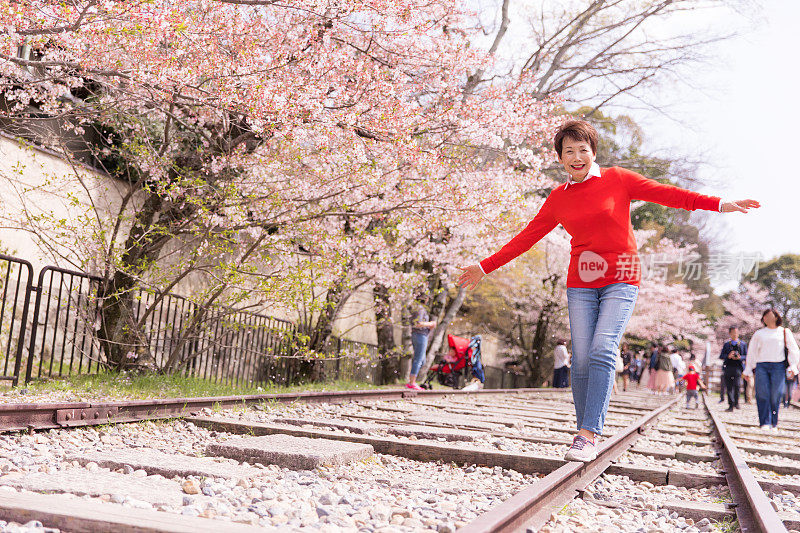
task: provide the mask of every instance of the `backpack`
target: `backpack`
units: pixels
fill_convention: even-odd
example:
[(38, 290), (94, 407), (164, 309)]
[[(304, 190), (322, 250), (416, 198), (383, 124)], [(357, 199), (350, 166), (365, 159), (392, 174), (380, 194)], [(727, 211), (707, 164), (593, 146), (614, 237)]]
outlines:
[(673, 367), (669, 353), (659, 354), (658, 361), (658, 370), (672, 372)]

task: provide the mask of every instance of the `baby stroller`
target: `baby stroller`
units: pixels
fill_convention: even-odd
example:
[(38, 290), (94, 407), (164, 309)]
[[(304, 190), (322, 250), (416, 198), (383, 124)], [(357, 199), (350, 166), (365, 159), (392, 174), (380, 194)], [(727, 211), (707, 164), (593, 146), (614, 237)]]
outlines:
[(453, 335), (448, 335), (449, 352), (438, 362), (431, 366), (421, 387), (431, 390), (433, 378), (436, 378), (440, 384), (458, 389), (473, 376), (482, 383), (486, 380), (481, 360), (481, 335), (476, 335), (469, 339)]

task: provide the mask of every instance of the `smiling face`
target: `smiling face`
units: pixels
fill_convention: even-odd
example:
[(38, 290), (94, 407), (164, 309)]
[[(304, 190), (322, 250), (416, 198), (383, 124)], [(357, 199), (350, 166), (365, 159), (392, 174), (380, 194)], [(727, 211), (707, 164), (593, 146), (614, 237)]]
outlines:
[(559, 157), (559, 161), (564, 167), (566, 171), (575, 182), (581, 182), (587, 175), (593, 162), (595, 161), (596, 155), (592, 149), (590, 143), (585, 141), (576, 140), (566, 136), (563, 140), (561, 154)]

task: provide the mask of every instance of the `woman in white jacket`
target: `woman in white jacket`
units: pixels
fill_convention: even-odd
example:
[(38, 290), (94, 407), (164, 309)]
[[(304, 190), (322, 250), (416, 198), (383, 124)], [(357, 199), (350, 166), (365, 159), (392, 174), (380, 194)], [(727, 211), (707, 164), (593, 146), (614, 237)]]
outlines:
[[(748, 380), (755, 378), (755, 392), (760, 428), (777, 430), (778, 413), (787, 377), (792, 378), (798, 373), (798, 362), (800, 358), (800, 349), (792, 332), (782, 326), (782, 318), (775, 309), (771, 308), (763, 312), (761, 321), (766, 326), (754, 332), (749, 345), (743, 377)], [(784, 349), (788, 347), (788, 354)]]

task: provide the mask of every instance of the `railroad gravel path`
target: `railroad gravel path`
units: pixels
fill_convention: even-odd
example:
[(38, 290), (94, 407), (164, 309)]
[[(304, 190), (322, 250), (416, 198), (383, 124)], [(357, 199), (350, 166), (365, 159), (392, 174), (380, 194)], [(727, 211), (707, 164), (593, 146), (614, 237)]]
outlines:
[[(452, 531), (531, 483), (539, 477), (496, 466), (416, 460), (382, 453), (344, 465), (324, 466), (310, 470), (297, 470), (269, 464), (241, 464), (230, 459), (213, 458), (224, 470), (249, 469), (246, 474), (222, 477), (216, 469), (209, 475), (182, 475), (174, 470), (177, 456), (193, 459), (206, 455), (209, 444), (237, 441), (243, 437), (211, 430), (180, 420), (45, 431), (36, 433), (0, 435), (0, 490), (73, 494), (84, 500), (108, 502), (131, 509), (155, 510), (183, 516), (213, 518), (280, 530), (337, 531)], [(343, 431), (390, 438), (400, 443), (432, 443), (462, 446), (463, 442), (449, 439), (467, 436), (471, 447), (513, 453), (529, 451), (557, 457), (565, 452), (566, 446), (513, 439), (546, 419), (536, 419), (536, 404), (523, 416), (476, 412), (477, 403), (458, 398), (444, 402), (367, 402), (336, 404), (261, 404), (252, 409), (206, 411), (206, 415), (249, 421), (273, 421), (280, 419), (320, 420), (345, 424)], [(565, 409), (560, 394), (545, 398), (545, 405)], [(386, 430), (399, 425), (411, 429), (405, 434), (395, 435)], [(481, 398), (490, 405), (504, 404), (503, 398)], [(517, 406), (527, 407), (525, 400), (510, 402), (512, 415)], [(3, 526), (8, 531), (34, 530), (29, 527)], [(336, 429), (302, 424), (322, 432)], [(108, 455), (118, 457), (119, 464), (108, 463)], [(357, 415), (387, 419), (367, 421)]]
[[(377, 452), (346, 464), (301, 469), (211, 455), (209, 445), (235, 444), (253, 436), (204, 427), (203, 421), (177, 420), (0, 435), (0, 490), (10, 494), (63, 493), (82, 501), (99, 502), (141, 512), (158, 511), (176, 517), (195, 517), (254, 525), (267, 531), (337, 531), (370, 532), (455, 531), (564, 463), (562, 459), (574, 433), (574, 413), (569, 392), (531, 393), (382, 401), (364, 400), (335, 404), (258, 404), (249, 408), (204, 411), (203, 418), (270, 433), (301, 434), (330, 440), (364, 442)], [(725, 504), (731, 501), (710, 436), (710, 421), (701, 410), (684, 410), (681, 403), (665, 413), (609, 471), (585, 489), (584, 497), (569, 504), (541, 530), (547, 532), (588, 531), (684, 532), (730, 531), (732, 514)], [(786, 414), (787, 429), (772, 435), (742, 424), (755, 416), (752, 406), (728, 417), (742, 445), (749, 445), (748, 460), (761, 461), (756, 476), (772, 484), (768, 494), (777, 510), (800, 519), (800, 475), (790, 473), (800, 458), (788, 458), (800, 419)], [(637, 391), (614, 396), (607, 419), (608, 437), (668, 399)], [(0, 524), (0, 531), (46, 531), (41, 524)], [(789, 474), (774, 470), (774, 464), (789, 469)]]

